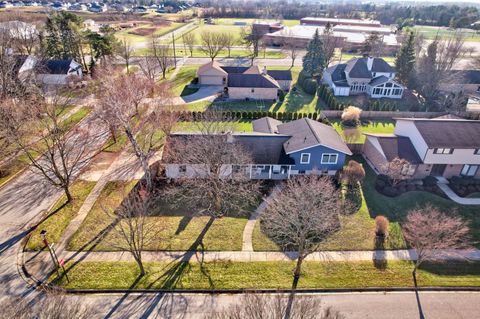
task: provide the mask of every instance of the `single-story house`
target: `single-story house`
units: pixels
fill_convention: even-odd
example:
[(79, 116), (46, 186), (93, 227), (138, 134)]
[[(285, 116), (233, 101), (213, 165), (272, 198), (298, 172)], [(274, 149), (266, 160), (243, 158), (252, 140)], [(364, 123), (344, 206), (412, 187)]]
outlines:
[(246, 67), (222, 66), (215, 61), (202, 65), (198, 70), (197, 74), (200, 85), (210, 85), (223, 86), (227, 96), (232, 99), (274, 100), (278, 98), (279, 90), (289, 91), (291, 87), (292, 77), (290, 70), (268, 70), (264, 67), (263, 69), (257, 66)]
[(83, 75), (82, 65), (76, 62), (72, 59), (67, 60), (49, 60), (45, 61), (43, 66), (38, 68), (37, 73), (37, 80), (47, 85), (64, 85), (68, 84), (69, 77), (76, 76), (81, 79)]
[[(346, 156), (353, 154), (343, 140), (333, 127), (307, 118), (300, 119), (286, 123), (267, 117), (253, 121), (253, 132), (227, 133), (219, 136), (227, 141), (235, 142), (252, 155), (253, 163), (246, 165), (241, 165), (242, 170), (252, 179), (288, 179), (292, 175), (315, 174), (324, 174), (333, 175), (344, 166)], [(195, 167), (183, 163), (167, 162), (165, 166), (167, 178), (176, 178), (198, 174)], [(174, 133), (166, 144), (174, 143), (176, 139), (194, 138), (201, 135), (193, 133)], [(234, 169), (238, 170), (239, 166), (235, 163), (231, 163), (229, 168), (222, 169), (226, 172), (230, 172)]]
[(405, 88), (394, 80), (397, 71), (382, 58), (364, 57), (366, 58), (354, 58), (345, 63), (338, 64), (325, 69), (322, 79), (323, 83), (329, 86), (335, 96), (347, 96), (361, 94), (367, 94), (373, 98), (389, 98), (398, 99), (402, 98), (403, 92)]
[(469, 94), (480, 93), (480, 70), (452, 70), (447, 76), (446, 80), (440, 83), (440, 89), (445, 92), (452, 93), (457, 93), (461, 92), (465, 94)]
[(451, 118), (421, 119), (404, 118), (397, 118), (394, 134), (385, 135), (381, 134), (366, 134), (366, 139), (363, 149), (363, 155), (376, 171), (380, 172), (384, 166), (395, 158), (405, 159), (410, 163), (404, 172), (407, 177), (418, 178), (423, 178), (430, 175), (448, 178), (455, 176), (471, 176), (480, 177), (480, 121)]

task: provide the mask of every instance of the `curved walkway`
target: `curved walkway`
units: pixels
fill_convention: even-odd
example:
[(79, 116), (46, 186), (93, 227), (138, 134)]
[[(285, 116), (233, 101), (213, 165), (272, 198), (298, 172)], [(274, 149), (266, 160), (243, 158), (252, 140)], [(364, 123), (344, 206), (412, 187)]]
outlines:
[(437, 183), (438, 187), (453, 201), (459, 204), (464, 205), (480, 205), (480, 198), (465, 198), (458, 196), (447, 184), (441, 183)]

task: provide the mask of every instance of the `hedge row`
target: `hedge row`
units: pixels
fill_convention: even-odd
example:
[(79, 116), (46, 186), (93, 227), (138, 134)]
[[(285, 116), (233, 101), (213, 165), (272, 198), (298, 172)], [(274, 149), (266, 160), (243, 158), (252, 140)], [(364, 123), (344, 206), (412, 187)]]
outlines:
[[(328, 124), (328, 120), (324, 118), (321, 118), (317, 112), (312, 113), (290, 112), (277, 112), (265, 111), (261, 112), (253, 111), (224, 111), (218, 112), (221, 113), (221, 118), (229, 119), (242, 120), (253, 120), (268, 116), (269, 117), (280, 120), (294, 120), (303, 118), (307, 118), (320, 121)], [(195, 121), (203, 118), (203, 112), (195, 111), (172, 111), (181, 121)]]

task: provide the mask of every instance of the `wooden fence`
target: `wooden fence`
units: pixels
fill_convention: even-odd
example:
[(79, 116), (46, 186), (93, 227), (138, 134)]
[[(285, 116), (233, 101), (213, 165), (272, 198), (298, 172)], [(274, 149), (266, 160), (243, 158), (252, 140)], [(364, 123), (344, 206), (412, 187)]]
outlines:
[[(411, 112), (389, 111), (364, 111), (360, 114), (362, 119), (382, 119), (405, 118), (433, 118), (449, 114), (445, 112)], [(343, 111), (327, 110), (323, 110), (319, 113), (323, 116), (329, 118), (340, 118)]]

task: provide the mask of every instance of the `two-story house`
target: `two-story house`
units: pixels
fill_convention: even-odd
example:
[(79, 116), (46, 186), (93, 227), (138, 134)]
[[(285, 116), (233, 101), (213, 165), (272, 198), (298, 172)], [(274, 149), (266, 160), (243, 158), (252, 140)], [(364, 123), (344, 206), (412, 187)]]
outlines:
[(395, 133), (391, 135), (373, 134), (366, 134), (366, 139), (363, 149), (363, 155), (377, 171), (381, 171), (382, 167), (396, 157), (406, 159), (410, 164), (405, 170), (405, 174), (414, 178), (422, 178), (429, 175), (449, 178), (453, 176), (463, 176), (480, 177), (480, 121), (457, 119), (420, 119), (398, 118), (396, 122)]
[[(253, 121), (253, 132), (229, 133), (219, 134), (217, 138), (224, 138), (226, 143), (237, 143), (240, 147), (251, 155), (253, 162), (248, 165), (239, 165), (230, 162), (222, 171), (227, 172), (242, 170), (252, 179), (287, 179), (294, 175), (311, 174), (315, 173), (333, 175), (344, 166), (346, 156), (353, 154), (341, 137), (333, 127), (307, 118), (303, 118), (286, 123), (267, 117)], [(195, 176), (199, 169), (188, 164), (171, 162), (167, 157), (165, 165), (166, 176), (170, 178), (177, 178), (185, 176)], [(177, 133), (171, 135), (166, 147), (174, 145), (176, 139), (193, 139), (202, 135), (194, 133)]]
[(323, 83), (329, 86), (335, 96), (347, 96), (361, 94), (366, 94), (373, 98), (387, 98), (400, 99), (405, 88), (394, 80), (396, 74), (396, 70), (381, 58), (366, 57), (364, 58), (354, 58), (343, 64), (338, 64), (325, 69), (322, 79)]

